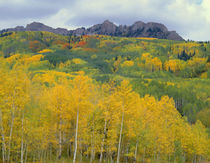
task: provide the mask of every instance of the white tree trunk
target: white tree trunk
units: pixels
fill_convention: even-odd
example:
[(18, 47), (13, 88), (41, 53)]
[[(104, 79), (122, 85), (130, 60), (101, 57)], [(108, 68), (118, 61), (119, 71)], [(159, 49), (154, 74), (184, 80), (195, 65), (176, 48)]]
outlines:
[(8, 146), (8, 151), (7, 162), (10, 162), (10, 157), (11, 143), (12, 136), (13, 130), (14, 121), (15, 115), (15, 111), (16, 109), (13, 104), (13, 108), (11, 117), (11, 121), (10, 132)]
[(144, 146), (143, 160), (143, 163), (145, 162), (145, 150), (146, 150)]
[(1, 130), (2, 144), (2, 162), (5, 163), (5, 156), (6, 150), (5, 141), (4, 130), (2, 118), (2, 112), (0, 108), (0, 124)]
[[(91, 150), (90, 159), (90, 163), (92, 163), (93, 159), (93, 134), (91, 134)], [(93, 130), (93, 132), (94, 132), (94, 131)]]
[(22, 120), (21, 129), (22, 127), (21, 135), (21, 163), (24, 163), (24, 158), (23, 160), (24, 154), (24, 144), (23, 140), (24, 132), (23, 134), (24, 130), (23, 124), (24, 118), (24, 112), (23, 110), (22, 117), (22, 118), (21, 122)]
[(58, 159), (60, 159), (62, 154), (62, 136), (61, 127), (62, 123), (62, 119), (60, 116), (59, 129), (59, 150)]
[[(129, 149), (127, 144), (126, 154), (128, 155)], [(128, 163), (128, 156), (126, 156), (126, 163)]]
[(120, 159), (120, 154), (121, 144), (122, 134), (123, 126), (124, 116), (124, 112), (123, 110), (121, 123), (120, 134), (118, 146), (118, 152), (117, 159), (117, 163), (119, 163)]
[(76, 161), (77, 147), (77, 140), (78, 132), (78, 128), (79, 114), (79, 108), (77, 111), (76, 127), (75, 138), (75, 147), (74, 152), (73, 163), (77, 162)]
[(101, 146), (100, 158), (99, 163), (101, 163), (103, 158), (103, 151), (105, 138), (106, 134), (106, 129), (107, 121), (105, 118), (104, 132), (104, 134)]
[(28, 148), (27, 143), (25, 146), (25, 158), (24, 163), (28, 162), (27, 161)]
[(136, 162), (137, 156), (138, 145), (138, 141), (137, 139), (136, 145), (134, 157), (134, 163)]

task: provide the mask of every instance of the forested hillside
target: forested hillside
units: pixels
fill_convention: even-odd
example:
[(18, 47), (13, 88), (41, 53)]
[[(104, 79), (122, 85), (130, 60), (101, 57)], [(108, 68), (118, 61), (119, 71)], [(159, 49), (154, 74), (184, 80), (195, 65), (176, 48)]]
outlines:
[(0, 134), (0, 141), (1, 159), (2, 163), (11, 162), (100, 162), (206, 162), (210, 160), (210, 142), (209, 135), (210, 119), (210, 42), (176, 41), (151, 38), (137, 38), (115, 37), (102, 35), (64, 36), (46, 32), (8, 32), (0, 34)]

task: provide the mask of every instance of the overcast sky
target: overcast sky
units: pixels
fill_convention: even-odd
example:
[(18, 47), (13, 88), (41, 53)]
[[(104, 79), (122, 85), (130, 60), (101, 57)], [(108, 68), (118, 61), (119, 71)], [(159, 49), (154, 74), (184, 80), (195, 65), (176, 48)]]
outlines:
[(88, 27), (94, 24), (102, 23), (103, 21), (107, 19), (117, 24), (130, 25), (137, 21), (152, 22), (157, 22), (165, 24), (169, 30), (176, 30), (180, 35), (186, 39), (199, 40), (210, 40), (210, 0), (0, 0), (0, 29), (22, 25), (24, 26), (34, 21), (38, 21), (55, 28), (60, 27), (71, 29), (83, 26)]

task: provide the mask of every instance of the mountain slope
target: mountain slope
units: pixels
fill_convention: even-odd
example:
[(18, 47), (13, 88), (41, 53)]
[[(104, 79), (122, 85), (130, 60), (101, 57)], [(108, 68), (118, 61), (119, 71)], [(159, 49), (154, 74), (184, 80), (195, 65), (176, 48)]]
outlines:
[[(210, 44), (206, 42), (193, 42), (177, 41), (149, 38), (119, 37), (100, 35), (68, 36), (60, 35), (48, 32), (29, 31), (23, 32), (13, 32), (0, 35), (0, 58), (7, 60), (14, 65), (18, 57), (22, 60), (26, 55), (33, 57), (26, 62), (35, 60), (41, 58), (41, 63), (29, 63), (29, 70), (35, 74), (43, 73), (42, 71), (50, 70), (67, 73), (75, 73), (82, 71), (89, 76), (99, 82), (120, 81), (123, 79), (130, 79), (134, 88), (141, 96), (152, 95), (159, 99), (166, 94), (175, 100), (175, 106), (180, 113), (188, 117), (188, 122), (194, 123), (200, 110), (210, 107), (209, 96), (210, 98), (209, 84), (210, 72), (209, 68), (210, 54)], [(107, 32), (111, 32), (113, 28), (108, 28)], [(204, 124), (208, 127), (208, 122)], [(94, 30), (100, 27), (96, 26)]]

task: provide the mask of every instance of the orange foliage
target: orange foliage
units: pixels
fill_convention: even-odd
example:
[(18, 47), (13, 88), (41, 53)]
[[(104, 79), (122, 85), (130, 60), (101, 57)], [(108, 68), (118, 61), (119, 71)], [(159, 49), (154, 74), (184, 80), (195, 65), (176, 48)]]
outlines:
[(91, 48), (85, 48), (82, 50), (92, 52), (97, 52), (97, 49)]
[(86, 45), (87, 43), (85, 41), (81, 41), (77, 44), (81, 47), (82, 47)]
[(83, 38), (86, 38), (84, 39), (89, 38), (92, 36), (88, 35), (84, 35)]
[(68, 49), (69, 47), (69, 43), (64, 43), (62, 47), (64, 49)]
[(52, 43), (58, 45), (62, 45), (66, 42), (59, 40), (57, 40)]
[(83, 37), (82, 35), (83, 39), (89, 39), (90, 38), (99, 39), (99, 36), (101, 35), (83, 35)]
[(41, 43), (39, 41), (35, 40), (36, 41), (30, 41), (29, 44), (29, 48), (34, 52), (40, 51), (42, 48), (41, 47)]
[(83, 47), (88, 43), (85, 41), (81, 40), (81, 41), (73, 46), (75, 48), (79, 47)]

